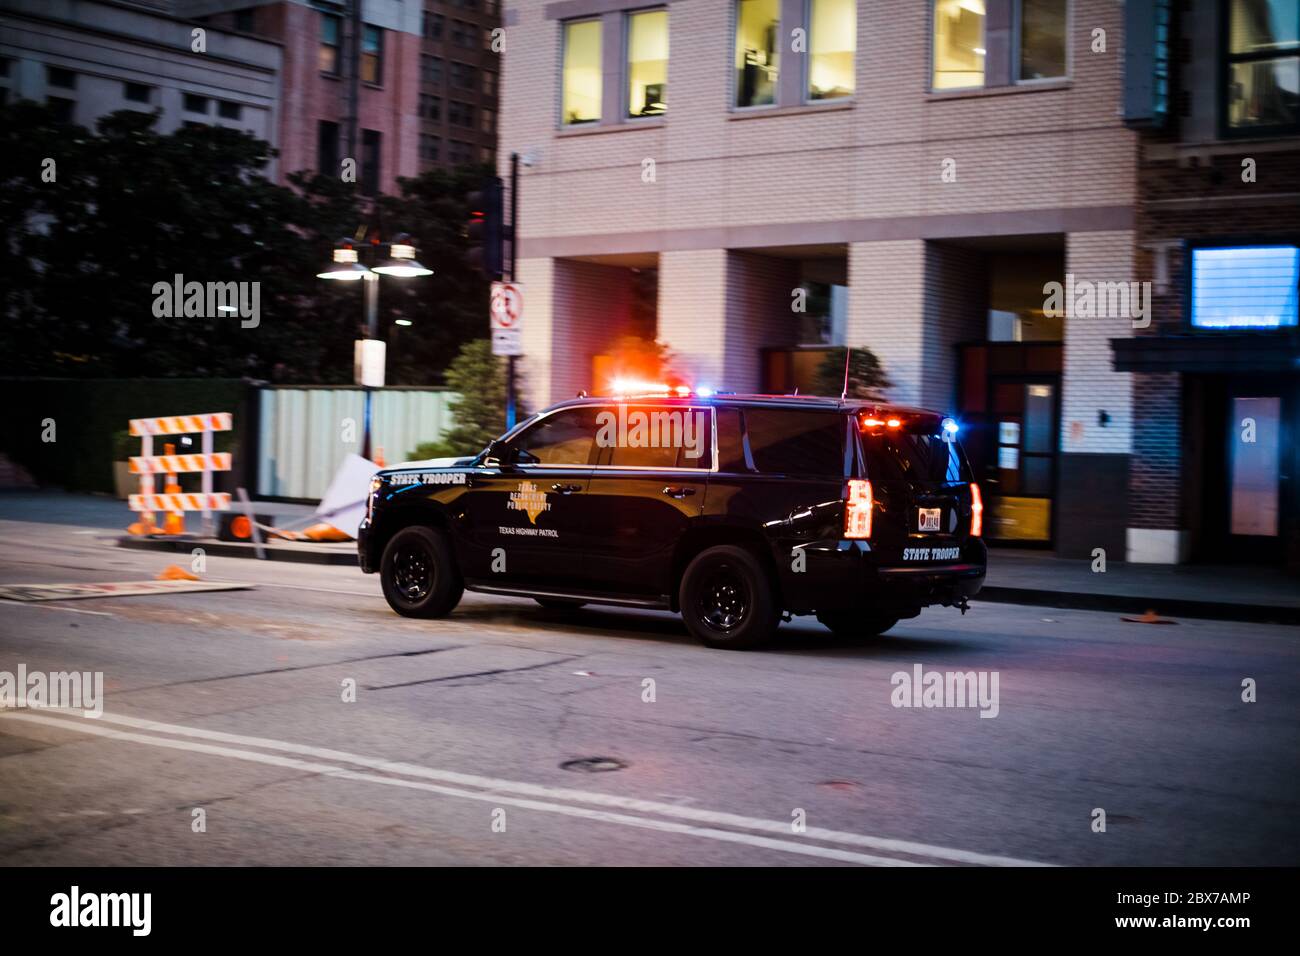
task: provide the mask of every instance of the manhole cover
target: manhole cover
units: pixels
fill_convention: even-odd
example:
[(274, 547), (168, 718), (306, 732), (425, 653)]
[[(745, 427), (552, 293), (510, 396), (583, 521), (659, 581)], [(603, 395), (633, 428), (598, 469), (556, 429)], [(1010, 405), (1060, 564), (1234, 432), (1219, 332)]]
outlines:
[(627, 765), (621, 761), (614, 758), (597, 756), (574, 759), (564, 762), (559, 766), (566, 771), (589, 773), (610, 772), (624, 769)]

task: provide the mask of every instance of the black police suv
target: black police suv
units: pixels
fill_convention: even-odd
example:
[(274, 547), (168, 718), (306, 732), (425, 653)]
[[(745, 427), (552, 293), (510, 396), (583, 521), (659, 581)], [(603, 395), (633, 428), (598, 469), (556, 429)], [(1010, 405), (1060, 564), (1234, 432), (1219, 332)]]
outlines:
[(952, 420), (926, 410), (848, 399), (674, 393), (568, 400), (535, 414), (473, 457), (410, 462), (376, 474), (357, 539), (361, 569), (379, 575), (391, 608), (411, 617), (440, 617), (454, 610), (464, 590), (531, 597), (545, 608), (571, 608), (590, 603), (680, 611), (689, 631), (711, 647), (756, 646), (772, 635), (784, 615), (813, 615), (837, 635), (877, 635), (932, 604), (965, 608), (985, 578), (987, 551), (981, 535), (982, 503)]

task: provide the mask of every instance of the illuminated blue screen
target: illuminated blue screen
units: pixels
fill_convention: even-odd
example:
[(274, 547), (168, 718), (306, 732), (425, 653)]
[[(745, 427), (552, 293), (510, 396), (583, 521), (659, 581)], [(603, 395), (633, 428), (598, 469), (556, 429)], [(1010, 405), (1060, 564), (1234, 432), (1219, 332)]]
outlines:
[(1191, 317), (1193, 326), (1205, 328), (1274, 328), (1297, 325), (1298, 289), (1300, 282), (1300, 246), (1255, 246), (1224, 248), (1199, 248), (1192, 251)]

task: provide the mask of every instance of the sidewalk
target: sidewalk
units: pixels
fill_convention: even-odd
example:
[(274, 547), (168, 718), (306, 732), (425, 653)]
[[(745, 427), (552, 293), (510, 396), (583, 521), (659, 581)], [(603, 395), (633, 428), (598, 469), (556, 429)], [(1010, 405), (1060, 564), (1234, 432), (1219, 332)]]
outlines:
[(1161, 615), (1300, 625), (1300, 578), (1273, 567), (1108, 563), (1105, 573), (1093, 573), (1091, 560), (1058, 558), (1046, 551), (992, 547), (985, 586), (976, 600), (1139, 614), (1152, 609)]

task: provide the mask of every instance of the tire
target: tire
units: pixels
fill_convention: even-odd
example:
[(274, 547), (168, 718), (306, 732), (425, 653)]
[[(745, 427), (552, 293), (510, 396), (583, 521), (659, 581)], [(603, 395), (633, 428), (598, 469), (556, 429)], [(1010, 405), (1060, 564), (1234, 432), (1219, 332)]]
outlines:
[(380, 575), (384, 596), (393, 610), (403, 616), (419, 618), (434, 618), (446, 616), (458, 605), (464, 590), (462, 578), (444, 533), (430, 527), (416, 525), (399, 530), (387, 544), (381, 560)]
[(550, 610), (571, 610), (580, 608), (585, 606), (587, 602), (583, 601), (559, 598), (540, 598), (533, 598), (541, 607)]
[(819, 621), (838, 637), (847, 638), (866, 638), (879, 636), (896, 625), (900, 619), (900, 615), (868, 610), (851, 610), (849, 611), (831, 611), (819, 612), (816, 616)]
[(779, 625), (780, 611), (775, 602), (773, 583), (757, 557), (746, 549), (729, 545), (710, 547), (691, 560), (682, 578), (679, 590), (679, 605), (684, 622), (691, 633), (709, 647), (735, 649), (756, 647), (771, 639)]

